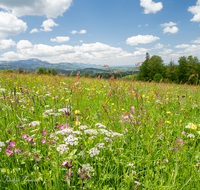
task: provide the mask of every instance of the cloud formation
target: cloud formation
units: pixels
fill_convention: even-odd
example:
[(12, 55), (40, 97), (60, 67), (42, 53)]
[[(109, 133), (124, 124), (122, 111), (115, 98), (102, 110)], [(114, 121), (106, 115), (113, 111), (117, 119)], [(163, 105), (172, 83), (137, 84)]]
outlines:
[(196, 40), (190, 41), (193, 43), (200, 43), (200, 38), (199, 36)]
[(194, 16), (190, 21), (200, 22), (200, 0), (197, 0), (196, 5), (197, 6), (190, 6), (188, 9), (188, 11), (192, 13), (193, 15), (194, 13)]
[(79, 32), (75, 30), (73, 30), (69, 33), (74, 34), (78, 33), (80, 34), (84, 34), (88, 31), (84, 30), (80, 30)]
[(0, 8), (7, 10), (11, 10), (13, 14), (19, 17), (27, 15), (32, 15), (45, 16), (48, 18), (57, 18), (58, 16), (62, 16), (65, 11), (68, 10), (71, 5), (73, 0), (1, 0), (0, 3)]
[(144, 7), (144, 14), (154, 13), (152, 14), (154, 14), (159, 11), (163, 8), (162, 2), (160, 2), (156, 3), (151, 0), (140, 0), (140, 6), (143, 7)]
[(27, 27), (27, 26), (26, 22), (23, 21), (19, 19), (14, 15), (8, 12), (5, 12), (1, 11), (0, 14), (0, 18), (4, 18), (2, 19), (0, 19), (0, 39), (3, 39), (10, 35), (17, 35), (21, 33), (26, 31)]
[(35, 28), (31, 30), (30, 33), (35, 33), (39, 32), (37, 28)]
[(129, 38), (127, 38), (126, 43), (127, 44), (131, 45), (134, 46), (132, 45), (144, 44), (151, 43), (155, 41), (160, 39), (159, 37), (151, 35), (139, 35), (137, 36), (133, 36)]
[(51, 38), (50, 41), (57, 42), (61, 43), (69, 41), (71, 39), (69, 37), (59, 36), (55, 37), (57, 38)]
[(44, 28), (39, 30), (47, 32), (49, 31), (53, 31), (52, 30), (51, 28), (55, 26), (59, 26), (59, 24), (56, 24), (52, 19), (49, 19), (45, 20), (41, 26)]
[(178, 24), (171, 22), (170, 22), (168, 23), (161, 24), (161, 27), (164, 27), (163, 32), (163, 33), (167, 33), (168, 32), (173, 34), (178, 32), (179, 31), (178, 27), (174, 26)]
[(15, 42), (11, 39), (7, 39), (9, 40), (1, 40), (0, 43), (0, 50), (7, 49), (11, 47), (11, 46), (15, 46)]

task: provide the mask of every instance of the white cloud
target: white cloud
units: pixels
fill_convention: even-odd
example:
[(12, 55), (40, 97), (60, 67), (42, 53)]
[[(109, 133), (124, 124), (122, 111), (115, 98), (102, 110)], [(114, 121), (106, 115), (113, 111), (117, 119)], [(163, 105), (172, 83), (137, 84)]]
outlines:
[(31, 30), (30, 33), (35, 33), (39, 32), (37, 28), (35, 28)]
[(61, 43), (69, 41), (71, 39), (69, 37), (59, 36), (55, 38), (51, 38), (50, 41), (57, 42)]
[(11, 10), (13, 14), (19, 17), (26, 15), (33, 15), (44, 16), (44, 15), (48, 18), (55, 18), (58, 16), (62, 16), (63, 13), (67, 10), (68, 10), (71, 5), (73, 0), (1, 0), (0, 3), (0, 8), (8, 10)]
[(17, 45), (17, 49), (28, 49), (33, 47), (32, 43), (27, 40), (22, 40), (18, 42)]
[(79, 32), (75, 30), (73, 30), (69, 33), (74, 34), (78, 33), (80, 34), (84, 34), (88, 31), (84, 30), (80, 30)]
[(200, 43), (200, 38), (199, 36), (196, 40), (190, 41), (193, 43)]
[(160, 49), (164, 47), (164, 45), (159, 43), (157, 44), (156, 44), (154, 48), (151, 49)]
[(164, 55), (169, 54), (174, 51), (171, 49), (165, 49), (165, 47), (163, 52), (159, 52), (159, 54), (163, 54)]
[(22, 59), (37, 58), (45, 61), (49, 61), (51, 63), (66, 62), (93, 63), (98, 64), (102, 64), (102, 62), (106, 64), (108, 64), (112, 62), (116, 63), (120, 60), (127, 61), (127, 59), (131, 60), (133, 62), (134, 55), (125, 51), (118, 47), (112, 47), (106, 44), (99, 43), (99, 42), (88, 44), (84, 44), (75, 46), (65, 45), (56, 46), (52, 46), (41, 44), (36, 44), (34, 45), (30, 42), (26, 40), (21, 40), (17, 45), (17, 52), (10, 51), (3, 54), (1, 56), (0, 60), (15, 60)]
[(1, 11), (0, 14), (0, 18), (3, 18), (1, 19), (0, 20), (0, 39), (3, 39), (10, 35), (17, 35), (21, 33), (26, 31), (27, 27), (27, 26), (26, 22), (23, 21), (19, 19), (14, 15), (8, 12), (5, 12)]
[(162, 2), (160, 2), (156, 3), (151, 0), (140, 0), (140, 6), (144, 7), (144, 12), (145, 14), (154, 13), (154, 14), (158, 11), (160, 11), (163, 7)]
[(197, 6), (190, 6), (188, 9), (188, 11), (192, 13), (193, 15), (194, 13), (194, 17), (189, 21), (193, 21), (200, 22), (200, 0), (197, 0), (196, 5)]
[(136, 48), (137, 50), (138, 51), (134, 51), (133, 55), (135, 56), (140, 55), (145, 55), (146, 53), (147, 52), (151, 50), (151, 49), (140, 48)]
[(138, 27), (141, 27), (143, 25), (138, 25)]
[(84, 41), (82, 40), (78, 41), (81, 43)]
[(170, 22), (168, 23), (161, 24), (162, 27), (166, 27), (163, 29), (163, 33), (168, 33), (166, 32), (172, 33), (173, 33), (173, 34), (178, 32), (179, 28), (178, 30), (178, 27), (174, 26), (178, 24), (171, 22)]
[(153, 42), (160, 39), (161, 38), (151, 35), (139, 35), (137, 36), (133, 36), (129, 38), (127, 38), (126, 43), (126, 44), (133, 45), (131, 46), (136, 45), (137, 45), (141, 43), (142, 44), (152, 43)]
[(148, 25), (149, 24), (144, 25), (147, 27)]
[(189, 44), (183, 44), (175, 46), (175, 48), (186, 48), (190, 46)]
[(44, 21), (42, 25), (41, 26), (45, 29), (41, 29), (41, 31), (46, 31), (44, 32), (52, 31), (52, 29), (51, 28), (55, 26), (59, 26), (59, 25), (55, 23), (52, 19), (48, 19)]
[(7, 49), (11, 47), (11, 46), (15, 46), (15, 42), (11, 39), (7, 40), (3, 39), (5, 40), (1, 40), (0, 43), (0, 50), (5, 49)]

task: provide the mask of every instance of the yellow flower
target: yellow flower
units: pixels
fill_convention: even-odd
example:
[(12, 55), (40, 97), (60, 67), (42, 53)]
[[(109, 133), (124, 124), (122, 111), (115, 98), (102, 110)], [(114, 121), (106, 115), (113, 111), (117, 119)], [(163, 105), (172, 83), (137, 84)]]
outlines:
[(170, 124), (172, 123), (169, 121), (165, 121), (165, 123)]
[(145, 98), (145, 95), (142, 95), (143, 98)]
[(65, 101), (69, 102), (69, 99), (65, 99)]
[(65, 98), (63, 97), (60, 99), (63, 100)]
[(170, 100), (168, 99), (170, 98), (166, 98), (166, 101)]
[(169, 141), (167, 141), (167, 145), (169, 145)]
[(190, 129), (196, 130), (197, 128), (198, 127), (194, 124), (191, 124), (190, 127)]
[(169, 114), (172, 112), (169, 111), (165, 113)]
[(180, 123), (182, 123), (182, 120), (180, 120)]
[(51, 98), (54, 99), (54, 97)]
[(79, 110), (75, 110), (75, 114), (77, 115), (81, 113), (80, 112)]
[(89, 116), (87, 116), (86, 120), (90, 119), (89, 118)]
[(191, 96), (188, 97), (191, 98)]
[(111, 105), (114, 105), (114, 103), (111, 103)]
[(116, 111), (116, 109), (113, 110)]
[(76, 121), (75, 124), (77, 126), (79, 126), (81, 123), (82, 122)]
[(123, 107), (121, 110), (124, 111)]
[(200, 131), (198, 131), (197, 132), (200, 136)]
[(184, 111), (184, 108), (182, 108), (181, 111)]

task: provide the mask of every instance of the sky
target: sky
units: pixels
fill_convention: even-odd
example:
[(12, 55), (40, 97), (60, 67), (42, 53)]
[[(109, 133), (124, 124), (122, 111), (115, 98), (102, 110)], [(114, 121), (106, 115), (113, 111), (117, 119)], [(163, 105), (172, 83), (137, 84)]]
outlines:
[(181, 56), (197, 56), (200, 60), (200, 0), (0, 0), (0, 61), (10, 61), (25, 60), (35, 58), (52, 63), (59, 63), (63, 62), (72, 63), (84, 63), (106, 65), (113, 66), (134, 65), (145, 60), (146, 51), (151, 55), (160, 55), (166, 65), (172, 60), (176, 63)]

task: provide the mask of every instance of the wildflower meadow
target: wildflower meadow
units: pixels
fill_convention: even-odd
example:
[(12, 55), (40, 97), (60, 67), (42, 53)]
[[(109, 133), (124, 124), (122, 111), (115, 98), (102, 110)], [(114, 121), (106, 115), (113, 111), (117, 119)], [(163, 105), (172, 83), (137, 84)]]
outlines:
[(173, 189), (196, 189), (200, 189), (200, 123), (199, 116), (200, 110), (199, 86), (133, 81), (129, 81), (114, 79), (107, 80), (99, 78), (93, 78), (37, 75), (29, 74), (1, 73), (0, 78), (0, 189), (18, 190), (25, 189), (49, 190), (58, 189), (93, 189), (108, 190)]

